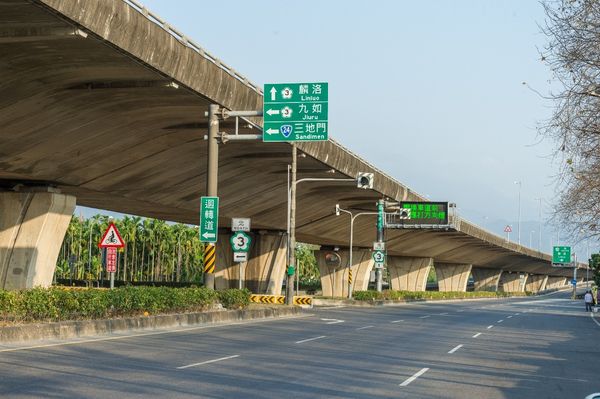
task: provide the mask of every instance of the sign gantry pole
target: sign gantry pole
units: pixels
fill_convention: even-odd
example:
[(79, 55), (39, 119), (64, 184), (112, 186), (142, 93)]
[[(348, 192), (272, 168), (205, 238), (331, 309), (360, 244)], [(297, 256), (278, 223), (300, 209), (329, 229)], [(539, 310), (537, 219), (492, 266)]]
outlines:
[[(219, 110), (219, 106), (215, 104), (210, 104), (208, 118), (209, 118), (207, 152), (207, 180), (206, 191), (208, 197), (217, 197), (218, 167), (218, 153), (219, 149), (218, 145), (219, 121), (217, 113)], [(213, 241), (205, 242), (204, 259), (204, 279), (205, 287), (212, 290), (215, 290), (215, 280), (214, 276), (216, 256), (216, 233)], [(218, 230), (218, 217), (215, 221), (215, 230)], [(200, 230), (202, 241), (202, 224)], [(201, 215), (202, 220), (205, 216)]]
[(292, 156), (290, 202), (290, 244), (289, 263), (287, 271), (286, 294), (286, 305), (292, 305), (293, 303), (295, 265), (296, 261), (295, 249), (296, 239), (295, 235), (296, 213), (296, 208), (297, 164), (297, 148), (295, 143), (292, 143)]

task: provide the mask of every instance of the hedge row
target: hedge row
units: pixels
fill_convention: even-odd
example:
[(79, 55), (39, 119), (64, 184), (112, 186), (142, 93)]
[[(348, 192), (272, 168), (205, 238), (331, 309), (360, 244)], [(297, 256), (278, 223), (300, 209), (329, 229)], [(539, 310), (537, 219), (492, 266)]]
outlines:
[(353, 297), (356, 300), (408, 300), (431, 299), (453, 299), (476, 298), (504, 297), (515, 296), (524, 296), (531, 295), (531, 293), (525, 292), (514, 292), (516, 293), (504, 292), (478, 291), (472, 292), (450, 292), (428, 291), (420, 291), (416, 292), (408, 291), (385, 290), (381, 292), (369, 290), (371, 291), (358, 291), (354, 292)]
[(249, 290), (240, 290), (234, 289), (222, 291), (214, 291), (203, 288), (136, 287), (123, 287), (112, 290), (100, 289), (68, 289), (57, 287), (50, 288), (39, 288), (17, 291), (6, 291), (0, 290), (0, 321), (10, 322), (52, 321), (86, 319), (94, 319), (149, 314), (200, 311), (208, 309), (219, 303), (229, 309), (245, 307), (249, 304), (250, 294)]

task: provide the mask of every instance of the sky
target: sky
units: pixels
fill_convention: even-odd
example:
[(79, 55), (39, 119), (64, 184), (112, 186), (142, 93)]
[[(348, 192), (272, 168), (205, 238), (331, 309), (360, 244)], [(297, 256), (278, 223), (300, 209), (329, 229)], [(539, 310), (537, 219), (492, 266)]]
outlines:
[[(510, 240), (516, 240), (518, 227), (519, 187), (514, 181), (521, 181), (521, 243), (538, 247), (539, 198), (543, 198), (543, 219), (548, 220), (555, 194), (554, 178), (559, 166), (551, 159), (555, 143), (540, 140), (535, 127), (551, 115), (553, 105), (528, 87), (547, 94), (551, 87), (551, 73), (539, 56), (547, 40), (540, 27), (544, 22), (544, 11), (538, 1), (425, 1), (279, 0), (211, 2), (192, 0), (142, 0), (143, 4), (214, 55), (256, 84), (323, 81), (329, 82), (329, 112), (330, 136), (389, 175), (432, 200), (455, 202), (464, 218), (500, 235), (507, 224), (514, 225)], [(542, 248), (547, 252), (557, 241), (556, 234), (546, 225), (542, 230)]]

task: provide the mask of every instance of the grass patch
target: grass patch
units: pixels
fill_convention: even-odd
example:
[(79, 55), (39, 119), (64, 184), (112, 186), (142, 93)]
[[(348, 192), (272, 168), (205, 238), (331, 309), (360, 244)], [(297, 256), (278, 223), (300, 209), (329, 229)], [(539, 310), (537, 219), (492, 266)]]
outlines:
[(532, 293), (526, 292), (496, 292), (486, 291), (464, 292), (450, 292), (428, 291), (405, 291), (385, 290), (381, 292), (371, 290), (367, 291), (358, 291), (354, 292), (353, 297), (356, 300), (362, 301), (383, 300), (418, 300), (453, 299), (480, 298), (498, 298), (516, 296), (527, 296), (532, 295)]

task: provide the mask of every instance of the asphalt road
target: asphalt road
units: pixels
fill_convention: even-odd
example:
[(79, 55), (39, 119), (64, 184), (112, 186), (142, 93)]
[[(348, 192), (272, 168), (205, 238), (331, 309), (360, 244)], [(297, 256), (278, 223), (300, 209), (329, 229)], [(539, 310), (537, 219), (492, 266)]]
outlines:
[(65, 341), (37, 343), (33, 346), (0, 346), (0, 398), (399, 398), (582, 398), (593, 392), (600, 392), (600, 312), (594, 321), (581, 301), (570, 301), (566, 292), (538, 298), (414, 304), (388, 307), (315, 309), (306, 317), (216, 326)]

